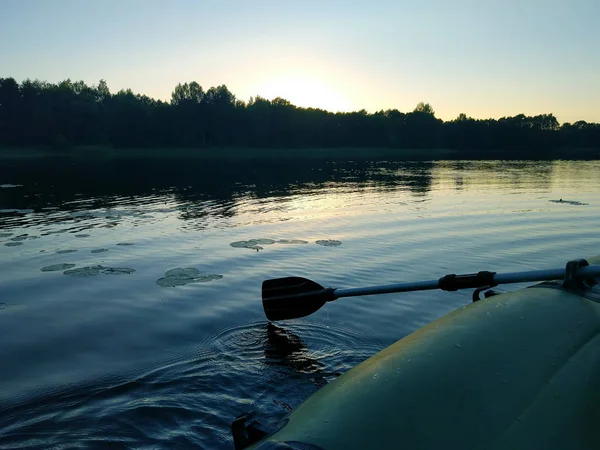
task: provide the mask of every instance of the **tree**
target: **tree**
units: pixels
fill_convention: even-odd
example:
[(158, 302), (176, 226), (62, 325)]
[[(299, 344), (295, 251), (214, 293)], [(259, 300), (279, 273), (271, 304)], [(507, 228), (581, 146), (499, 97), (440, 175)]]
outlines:
[(419, 102), (415, 108), (413, 112), (418, 113), (422, 113), (427, 114), (433, 116), (435, 115), (435, 112), (432, 107), (429, 103)]

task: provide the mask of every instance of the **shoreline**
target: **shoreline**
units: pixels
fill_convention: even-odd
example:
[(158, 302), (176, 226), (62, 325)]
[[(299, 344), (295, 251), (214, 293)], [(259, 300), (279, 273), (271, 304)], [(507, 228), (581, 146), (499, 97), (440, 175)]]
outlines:
[(409, 161), (444, 160), (460, 159), (465, 160), (561, 160), (581, 159), (596, 160), (600, 159), (600, 149), (590, 148), (575, 148), (553, 149), (545, 153), (536, 149), (527, 155), (521, 150), (508, 151), (504, 150), (472, 151), (439, 148), (435, 149), (356, 148), (227, 148), (117, 148), (105, 146), (77, 146), (66, 149), (59, 149), (52, 147), (0, 147), (0, 158), (73, 157), (106, 158), (183, 158), (206, 159), (233, 159), (237, 160), (273, 158), (290, 159), (373, 159), (384, 160), (388, 159)]

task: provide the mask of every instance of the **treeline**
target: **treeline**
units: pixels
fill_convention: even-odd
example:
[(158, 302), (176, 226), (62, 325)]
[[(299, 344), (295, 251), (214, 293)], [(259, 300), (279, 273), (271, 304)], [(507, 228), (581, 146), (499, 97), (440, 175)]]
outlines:
[(36, 80), (25, 80), (20, 84), (12, 78), (0, 78), (0, 146), (61, 146), (102, 145), (118, 147), (188, 147), (315, 148), (352, 147), (406, 148), (445, 148), (476, 152), (494, 150), (541, 152), (564, 148), (600, 148), (600, 124), (582, 121), (560, 124), (552, 114), (533, 116), (520, 115), (498, 119), (474, 119), (461, 113), (455, 120), (444, 121), (437, 119), (430, 104), (419, 103), (412, 112), (401, 112), (395, 109), (370, 114), (364, 110), (348, 113), (333, 113), (319, 109), (297, 107), (280, 97), (270, 101), (258, 96), (246, 102), (239, 100), (223, 85), (204, 90), (196, 81), (175, 86), (169, 103), (134, 93), (129, 89), (112, 94), (104, 80), (93, 86), (69, 80), (54, 84)]

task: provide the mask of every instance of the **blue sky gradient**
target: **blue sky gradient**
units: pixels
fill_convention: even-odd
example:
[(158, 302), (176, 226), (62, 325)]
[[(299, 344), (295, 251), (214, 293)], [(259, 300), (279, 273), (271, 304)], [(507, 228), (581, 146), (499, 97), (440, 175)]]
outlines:
[(56, 82), (68, 78), (92, 84), (106, 78), (112, 92), (125, 88), (167, 101), (176, 83), (197, 80), (204, 88), (225, 83), (239, 99), (248, 100), (250, 96), (283, 97), (298, 105), (320, 107), (331, 110), (387, 109), (412, 110), (419, 100), (432, 103), (438, 117), (450, 120), (462, 112), (477, 118), (553, 112), (561, 122), (583, 120), (600, 122), (600, 1), (504, 0), (493, 2), (485, 0), (359, 1), (203, 0), (98, 0), (4, 0), (0, 6), (0, 77), (29, 78)]

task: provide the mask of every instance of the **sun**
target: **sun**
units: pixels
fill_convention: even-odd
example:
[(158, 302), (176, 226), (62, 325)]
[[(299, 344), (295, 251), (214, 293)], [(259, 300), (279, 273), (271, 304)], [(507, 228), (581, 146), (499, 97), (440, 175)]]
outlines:
[(279, 97), (286, 99), (296, 106), (318, 108), (333, 112), (344, 111), (352, 111), (352, 102), (336, 88), (333, 83), (327, 81), (310, 75), (291, 74), (289, 75), (281, 75), (268, 80), (259, 88), (258, 94), (270, 100)]

